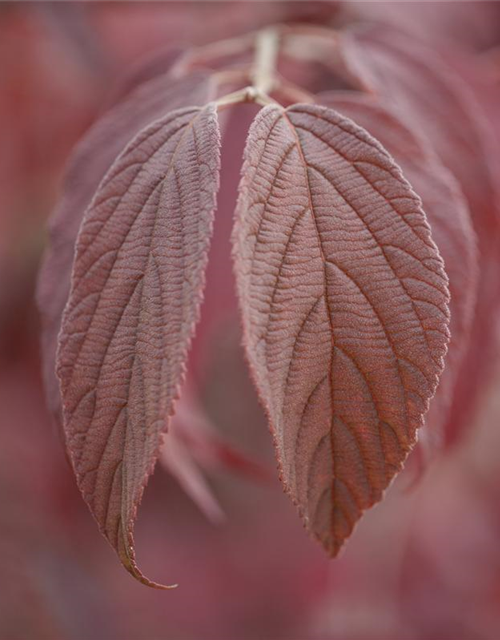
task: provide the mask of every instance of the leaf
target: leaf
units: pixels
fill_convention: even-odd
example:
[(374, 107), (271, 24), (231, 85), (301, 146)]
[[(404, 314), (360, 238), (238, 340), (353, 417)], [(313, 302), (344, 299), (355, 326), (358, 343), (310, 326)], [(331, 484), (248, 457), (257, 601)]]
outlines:
[(268, 414), (285, 487), (298, 507), (306, 526), (334, 557), (364, 511), (378, 501), (410, 451), (442, 370), (448, 339), (447, 279), (419, 201), (386, 151), (361, 128), (329, 108), (297, 104), (285, 110), (269, 105), (257, 117), (248, 137), (234, 238), (234, 254), (247, 354), (259, 393)]
[[(113, 97), (114, 108), (107, 111), (90, 130), (75, 152), (68, 170), (61, 203), (50, 221), (51, 241), (47, 251), (38, 282), (38, 302), (42, 320), (42, 349), (46, 394), (53, 416), (62, 432), (62, 421), (59, 384), (55, 371), (55, 360), (58, 336), (65, 305), (68, 299), (76, 239), (85, 211), (106, 172), (127, 143), (138, 131), (163, 114), (180, 106), (207, 103), (211, 97), (211, 76), (199, 70), (177, 81), (166, 73), (176, 53), (170, 50), (154, 57), (148, 66), (143, 65), (125, 79)], [(265, 473), (259, 465), (217, 438), (217, 434), (207, 434), (199, 414), (186, 416), (181, 403), (177, 406), (175, 419), (169, 430), (168, 441), (162, 448), (160, 460), (168, 470), (179, 482), (202, 511), (211, 519), (220, 520), (222, 512), (203, 477), (201, 469), (206, 462), (199, 457), (209, 457), (211, 465), (234, 467), (235, 471), (261, 478)], [(184, 387), (182, 399), (187, 395)]]
[(323, 105), (332, 107), (362, 126), (382, 144), (395, 160), (412, 186), (422, 199), (433, 237), (443, 258), (450, 288), (450, 327), (451, 339), (446, 359), (446, 365), (437, 392), (431, 403), (426, 423), (431, 429), (423, 430), (420, 440), (433, 445), (432, 449), (443, 446), (444, 430), (449, 414), (457, 374), (469, 343), (478, 283), (478, 257), (475, 235), (468, 208), (458, 184), (451, 173), (443, 166), (425, 139), (410, 130), (392, 113), (385, 107), (363, 95), (332, 92), (318, 97)]
[(220, 138), (215, 105), (180, 109), (161, 118), (139, 133), (110, 168), (86, 213), (78, 238), (69, 299), (64, 313), (57, 356), (57, 374), (60, 381), (66, 441), (80, 489), (99, 526), (130, 573), (146, 585), (163, 588), (142, 575), (135, 562), (133, 530), (137, 510), (148, 476), (152, 473), (166, 427), (183, 379), (187, 352), (199, 311), (218, 183)]
[(69, 296), (71, 274), (77, 236), (84, 214), (105, 174), (130, 140), (143, 128), (164, 114), (182, 106), (206, 104), (211, 98), (210, 76), (202, 72), (196, 72), (179, 80), (173, 80), (165, 74), (139, 86), (122, 102), (104, 114), (89, 131), (76, 148), (65, 177), (62, 197), (59, 205), (49, 222), (50, 241), (40, 272), (37, 289), (37, 300), (42, 322), (42, 356), (45, 387), (49, 408), (57, 424), (62, 422), (59, 384), (55, 372), (55, 361), (58, 337), (64, 308)]

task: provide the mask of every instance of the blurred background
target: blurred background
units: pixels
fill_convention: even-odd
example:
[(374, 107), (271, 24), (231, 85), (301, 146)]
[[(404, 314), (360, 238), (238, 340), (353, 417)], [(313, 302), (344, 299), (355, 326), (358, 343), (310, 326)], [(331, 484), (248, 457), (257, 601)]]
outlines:
[[(0, 2), (0, 640), (282, 640), (495, 640), (500, 637), (500, 374), (495, 350), (489, 354), (488, 371), (472, 416), (460, 438), (434, 461), (417, 483), (411, 464), (389, 490), (384, 502), (367, 513), (340, 558), (330, 562), (316, 543), (309, 539), (277, 479), (271, 437), (248, 376), (242, 353), (229, 254), (229, 238), (245, 130), (254, 111), (251, 106), (232, 122), (233, 143), (224, 150), (222, 184), (202, 322), (193, 350), (193, 371), (179, 421), (201, 424), (213, 443), (192, 458), (200, 480), (191, 488), (167, 459), (157, 466), (141, 507), (137, 530), (138, 562), (147, 575), (167, 583), (179, 582), (179, 589), (164, 593), (144, 588), (125, 572), (100, 534), (79, 494), (61, 442), (45, 404), (39, 352), (39, 318), (34, 299), (37, 271), (47, 238), (46, 223), (60, 192), (64, 167), (74, 145), (105, 108), (123, 78), (160, 50), (173, 50), (238, 35), (275, 22), (303, 22), (335, 27), (357, 19), (389, 22), (439, 51), (471, 87), (488, 121), (490, 137), (498, 145), (500, 130), (500, 2), (348, 3), (304, 2)], [(202, 502), (204, 514), (188, 494)], [(191, 455), (180, 442), (181, 455)]]

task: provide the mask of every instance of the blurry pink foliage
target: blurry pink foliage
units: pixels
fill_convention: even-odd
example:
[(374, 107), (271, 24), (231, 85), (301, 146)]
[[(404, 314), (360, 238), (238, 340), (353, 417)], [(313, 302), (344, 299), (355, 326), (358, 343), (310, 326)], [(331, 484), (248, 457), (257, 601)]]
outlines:
[[(0, 547), (4, 565), (0, 582), (0, 638), (7, 640), (47, 639), (61, 640), (161, 638), (183, 639), (392, 640), (489, 640), (500, 635), (500, 500), (498, 320), (500, 297), (499, 211), (492, 192), (487, 197), (476, 176), (483, 162), (494, 177), (500, 163), (500, 6), (493, 2), (431, 3), (197, 2), (140, 5), (119, 3), (0, 5), (0, 118), (3, 124), (0, 157), (0, 388), (2, 446), (0, 450)], [(59, 193), (65, 163), (74, 145), (100, 114), (188, 47), (242, 34), (272, 23), (297, 22), (340, 29), (358, 22), (383, 22), (399, 39), (443, 60), (471, 111), (473, 124), (435, 116), (444, 144), (458, 137), (465, 146), (478, 135), (485, 145), (478, 160), (457, 147), (434, 149), (465, 195), (478, 240), (480, 263), (478, 304), (456, 396), (458, 403), (446, 429), (447, 442), (415, 487), (411, 467), (393, 484), (384, 502), (366, 515), (342, 556), (331, 563), (305, 533), (275, 476), (271, 439), (243, 360), (229, 244), (243, 145), (256, 108), (250, 104), (221, 123), (223, 138), (232, 137), (222, 157), (221, 184), (202, 321), (190, 355), (190, 395), (185, 397), (172, 428), (188, 467), (163, 457), (145, 495), (138, 524), (138, 553), (145, 571), (180, 582), (180, 588), (167, 594), (148, 590), (127, 577), (99, 535), (78, 492), (59, 435), (44, 401), (38, 340), (39, 320), (34, 301), (36, 275), (45, 241), (45, 224)], [(282, 68), (313, 93), (347, 88), (327, 61)], [(435, 132), (427, 130), (417, 100), (410, 100), (420, 118), (418, 133), (436, 145)], [(420, 94), (428, 116), (443, 97), (427, 91)], [(396, 117), (411, 130), (410, 109), (402, 105)], [(212, 523), (193, 504), (184, 490), (201, 503)], [(481, 174), (494, 191), (497, 181)], [(149, 56), (146, 68), (136, 61)]]

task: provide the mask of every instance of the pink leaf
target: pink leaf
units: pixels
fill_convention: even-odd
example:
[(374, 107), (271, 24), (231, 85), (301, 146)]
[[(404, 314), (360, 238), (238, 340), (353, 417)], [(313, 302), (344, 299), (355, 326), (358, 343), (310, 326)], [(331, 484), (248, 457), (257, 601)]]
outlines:
[(189, 107), (169, 113), (140, 132), (110, 168), (87, 211), (78, 238), (69, 299), (64, 313), (57, 357), (57, 372), (60, 382), (66, 439), (79, 487), (101, 529), (130, 573), (144, 584), (161, 588), (141, 574), (135, 562), (133, 531), (136, 513), (148, 476), (152, 473), (167, 423), (183, 380), (188, 348), (199, 311), (218, 183), (220, 138), (215, 104), (203, 108)]
[(286, 110), (270, 105), (259, 114), (249, 134), (234, 239), (234, 254), (247, 353), (259, 393), (269, 416), (284, 484), (308, 527), (334, 557), (364, 511), (378, 501), (413, 445), (441, 373), (448, 340), (448, 292), (446, 275), (419, 201), (386, 151), (362, 129), (329, 108), (298, 104)]
[(478, 281), (478, 257), (474, 230), (470, 218), (468, 208), (458, 184), (451, 173), (444, 168), (424, 138), (411, 131), (392, 113), (375, 101), (360, 94), (341, 94), (334, 92), (320, 96), (321, 103), (336, 109), (362, 126), (382, 144), (393, 157), (423, 202), (423, 206), (430, 224), (433, 237), (443, 258), (450, 286), (450, 326), (451, 340), (446, 359), (446, 365), (436, 395), (432, 401), (426, 423), (432, 430), (425, 429), (421, 436), (427, 444), (433, 443), (433, 449), (443, 444), (444, 430), (449, 414), (454, 384), (469, 341)]

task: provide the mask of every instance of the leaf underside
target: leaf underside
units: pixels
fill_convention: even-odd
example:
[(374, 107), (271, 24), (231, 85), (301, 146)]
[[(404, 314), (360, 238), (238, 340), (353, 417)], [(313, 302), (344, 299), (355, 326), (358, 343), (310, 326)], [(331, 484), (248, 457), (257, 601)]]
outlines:
[(334, 557), (365, 509), (377, 502), (410, 451), (442, 371), (448, 340), (448, 286), (443, 264), (431, 236), (421, 204), (386, 151), (362, 129), (329, 108), (299, 104), (285, 110), (273, 105), (259, 112), (248, 137), (234, 236), (234, 259), (247, 354), (258, 391), (269, 417), (284, 485), (298, 507), (307, 527)]
[(101, 529), (131, 574), (149, 586), (162, 587), (146, 579), (136, 566), (133, 533), (137, 507), (148, 478), (154, 468), (165, 429), (183, 379), (188, 347), (199, 311), (219, 177), (220, 138), (215, 105), (181, 109), (168, 114), (139, 133), (111, 167), (87, 211), (78, 238), (69, 299), (63, 318), (57, 357), (66, 439), (79, 487)]

